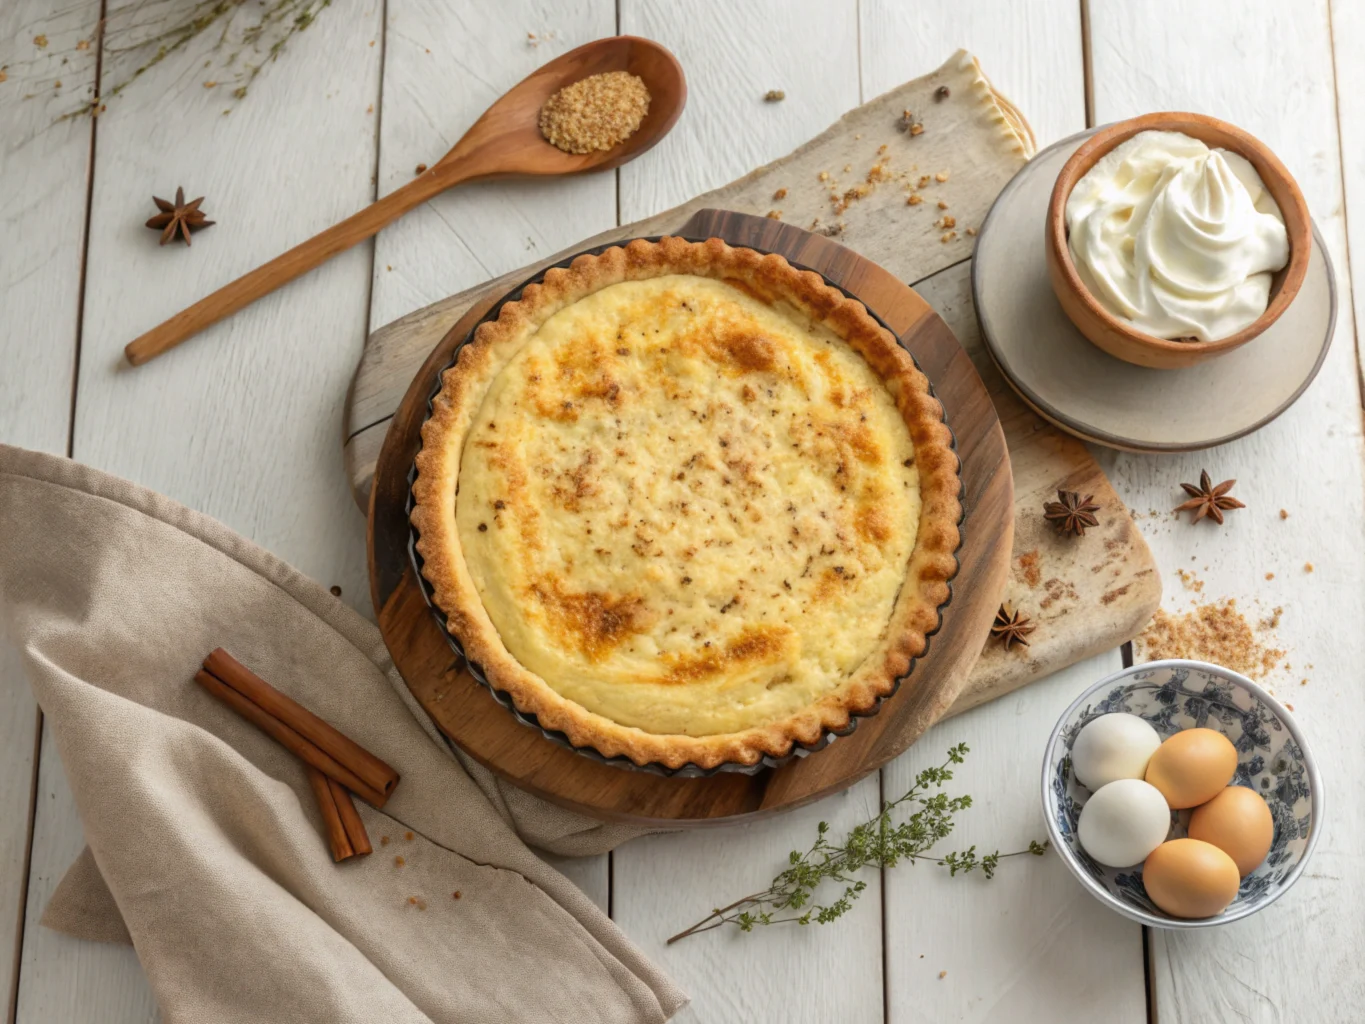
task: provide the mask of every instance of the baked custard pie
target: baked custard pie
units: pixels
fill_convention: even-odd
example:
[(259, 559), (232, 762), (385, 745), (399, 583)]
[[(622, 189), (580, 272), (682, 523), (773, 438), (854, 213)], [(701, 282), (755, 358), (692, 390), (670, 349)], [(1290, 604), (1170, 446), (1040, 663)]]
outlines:
[(926, 648), (955, 572), (961, 515), (959, 465), (939, 403), (910, 357), (861, 304), (778, 256), (707, 241), (631, 241), (551, 271), (478, 328), (444, 378), (422, 433), (412, 513), (425, 575), (450, 629), (496, 689), (575, 745), (669, 768), (755, 762), (816, 741), (889, 694)]

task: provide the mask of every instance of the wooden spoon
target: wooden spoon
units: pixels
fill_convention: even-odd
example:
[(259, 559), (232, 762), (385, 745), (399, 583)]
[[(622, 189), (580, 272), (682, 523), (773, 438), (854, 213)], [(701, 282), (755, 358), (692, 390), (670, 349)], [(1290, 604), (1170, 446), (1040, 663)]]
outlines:
[[(141, 365), (375, 233), (408, 211), (454, 185), (473, 180), (513, 176), (567, 175), (616, 168), (652, 148), (674, 126), (686, 102), (686, 83), (681, 65), (667, 49), (652, 41), (632, 36), (616, 36), (585, 44), (544, 65), (495, 102), (441, 160), (417, 178), (340, 223), (288, 251), (206, 297), (128, 344), (124, 354), (132, 365)], [(639, 129), (621, 144), (609, 150), (580, 155), (563, 152), (545, 140), (539, 129), (539, 112), (545, 101), (562, 87), (594, 74), (623, 69), (642, 78), (651, 95), (649, 110)]]

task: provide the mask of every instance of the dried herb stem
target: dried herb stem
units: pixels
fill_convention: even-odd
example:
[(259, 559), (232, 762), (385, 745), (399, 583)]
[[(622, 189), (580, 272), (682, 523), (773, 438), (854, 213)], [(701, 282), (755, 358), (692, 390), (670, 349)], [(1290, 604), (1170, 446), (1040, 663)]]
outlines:
[[(105, 102), (117, 96), (152, 69), (203, 39), (202, 70), (205, 88), (225, 89), (233, 100), (242, 100), (265, 66), (277, 59), (293, 36), (309, 27), (332, 0), (263, 0), (262, 4), (245, 0), (136, 0), (112, 7), (96, 27), (92, 37), (75, 41), (76, 33), (57, 21), (49, 31), (72, 37), (74, 50), (48, 49), (29, 60), (1, 64), (14, 73), (69, 64), (78, 60), (88, 61), (93, 76), (96, 54), (103, 47), (106, 83), (97, 90), (91, 84), (86, 86), (86, 99), (57, 120), (101, 114)], [(84, 80), (77, 68), (68, 66), (56, 75), (32, 80), (27, 98), (50, 95), (63, 83)], [(58, 11), (54, 19), (71, 12)]]

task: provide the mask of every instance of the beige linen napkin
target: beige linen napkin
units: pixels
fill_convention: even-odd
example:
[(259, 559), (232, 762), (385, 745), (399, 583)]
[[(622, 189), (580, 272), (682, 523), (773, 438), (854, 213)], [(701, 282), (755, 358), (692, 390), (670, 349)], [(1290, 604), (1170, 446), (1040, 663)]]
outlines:
[[(600, 851), (636, 833), (593, 822), (501, 787), (490, 775), (455, 761), (396, 675), (376, 628), (289, 566), (214, 521), (144, 489), (58, 457), (0, 446), (0, 589), (11, 642), (22, 650), (30, 683), (50, 723), (90, 845), (57, 890), (44, 922), (77, 936), (133, 942), (167, 1020), (201, 1022), (666, 1021), (687, 999), (580, 891), (531, 852), (521, 839), (568, 854)], [(371, 856), (333, 865), (302, 765), (191, 681), (200, 659), (219, 645), (399, 770), (403, 779), (383, 812), (357, 803), (376, 850)]]

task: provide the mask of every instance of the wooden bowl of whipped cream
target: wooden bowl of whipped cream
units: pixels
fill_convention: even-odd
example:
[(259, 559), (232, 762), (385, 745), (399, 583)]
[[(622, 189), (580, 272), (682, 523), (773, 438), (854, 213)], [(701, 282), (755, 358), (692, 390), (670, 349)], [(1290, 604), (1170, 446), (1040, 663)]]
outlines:
[(1151, 113), (1103, 128), (1081, 145), (1062, 168), (1051, 194), (1046, 222), (1046, 257), (1052, 286), (1066, 314), (1087, 339), (1110, 355), (1134, 364), (1156, 368), (1186, 368), (1235, 349), (1262, 334), (1288, 307), (1303, 284), (1309, 261), (1313, 225), (1301, 190), (1281, 161), (1259, 140), (1233, 125), (1203, 114)]

